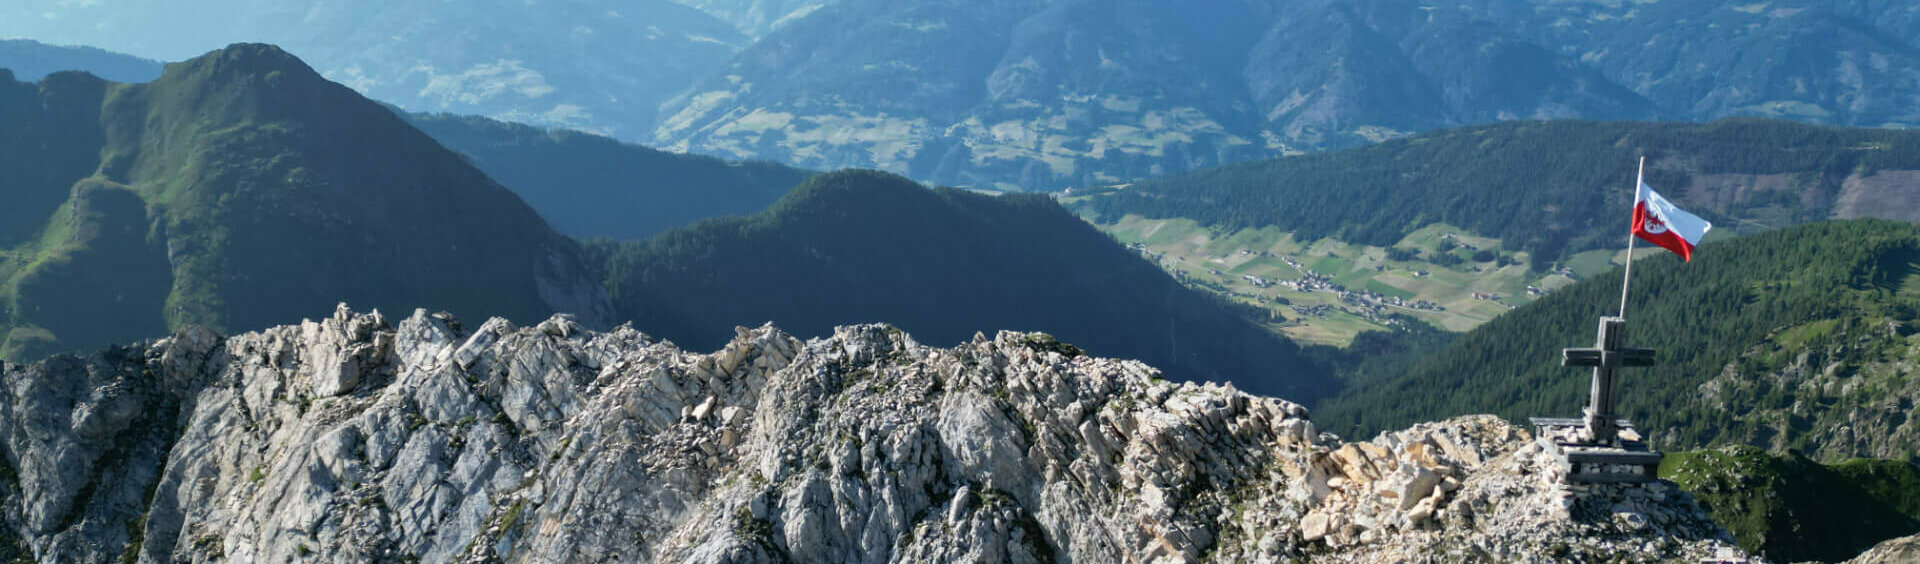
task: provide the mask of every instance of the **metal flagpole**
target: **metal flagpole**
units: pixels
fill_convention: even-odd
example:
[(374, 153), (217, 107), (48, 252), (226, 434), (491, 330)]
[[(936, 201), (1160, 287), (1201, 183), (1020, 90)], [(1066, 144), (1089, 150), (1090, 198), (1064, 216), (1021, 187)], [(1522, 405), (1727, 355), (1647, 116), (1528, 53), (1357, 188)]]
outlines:
[[(1619, 317), (1624, 320), (1627, 305), (1631, 268), (1633, 261), (1633, 251), (1637, 237), (1633, 234), (1634, 224), (1634, 213), (1630, 213), (1629, 232), (1629, 245), (1627, 250)], [(1638, 192), (1644, 178), (1644, 165), (1645, 157), (1641, 156), (1639, 162), (1639, 171), (1636, 175), (1636, 182), (1634, 186), (1634, 212), (1637, 212), (1638, 198)]]

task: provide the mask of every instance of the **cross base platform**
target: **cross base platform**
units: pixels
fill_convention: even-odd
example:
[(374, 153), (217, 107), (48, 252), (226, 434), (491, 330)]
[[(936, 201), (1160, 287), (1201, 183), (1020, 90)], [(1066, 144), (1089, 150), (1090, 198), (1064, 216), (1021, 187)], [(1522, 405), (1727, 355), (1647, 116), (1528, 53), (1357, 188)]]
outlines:
[(1565, 481), (1569, 483), (1638, 483), (1658, 480), (1658, 467), (1664, 455), (1648, 448), (1643, 438), (1627, 419), (1616, 420), (1617, 433), (1614, 440), (1606, 443), (1595, 443), (1587, 438), (1584, 420), (1573, 418), (1536, 418), (1530, 419), (1536, 430), (1536, 440), (1559, 460)]

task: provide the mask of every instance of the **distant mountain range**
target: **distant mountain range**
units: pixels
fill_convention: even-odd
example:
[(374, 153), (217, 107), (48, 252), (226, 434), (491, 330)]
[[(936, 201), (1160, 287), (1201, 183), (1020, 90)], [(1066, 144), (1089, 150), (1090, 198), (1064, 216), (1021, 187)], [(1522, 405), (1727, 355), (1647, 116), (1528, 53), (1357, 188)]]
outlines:
[(1411, 0), (1211, 1), (845, 0), (769, 33), (665, 110), (653, 142), (695, 152), (777, 160), (814, 168), (872, 166), (951, 185), (1034, 189), (1107, 184), (1289, 152), (1347, 146), (1448, 126), (1514, 119), (1710, 119), (1729, 116), (1770, 116), (1837, 125), (1910, 126), (1920, 122), (1919, 10), (1909, 3), (1788, 0), (1765, 3), (1456, 1), (1439, 5)]
[(36, 82), (50, 73), (66, 70), (82, 70), (111, 81), (127, 83), (147, 82), (160, 77), (163, 63), (90, 47), (68, 47), (49, 45), (35, 41), (17, 40), (0, 40), (0, 69), (9, 69), (17, 81)]
[(648, 136), (659, 104), (720, 66), (749, 41), (732, 26), (695, 9), (666, 0), (535, 2), (516, 0), (480, 0), (456, 3), (365, 0), (20, 0), (0, 6), (0, 37), (24, 37), (57, 44), (88, 45), (155, 59), (180, 60), (236, 42), (257, 41), (277, 44), (309, 61), (322, 74), (374, 98), (417, 111), (475, 114), (548, 126), (561, 126), (636, 139)]
[(236, 40), (272, 40), (307, 58), (328, 77), (411, 111), (458, 113), (589, 131), (678, 151), (779, 162), (811, 169), (878, 168), (941, 184), (1013, 190), (1098, 186), (1278, 155), (1353, 146), (1445, 127), (1521, 119), (1703, 120), (1747, 115), (1843, 126), (1908, 127), (1920, 122), (1920, 8), (1902, 2), (1789, 0), (1748, 4), (1459, 0), (1439, 5), (1412, 0), (1212, 0), (1195, 3), (1166, 0), (703, 0), (542, 4), (486, 0), (448, 9), (443, 4), (300, 0), (193, 2), (27, 0), (0, 9), (0, 34), (66, 44), (87, 44), (159, 59), (180, 59)]

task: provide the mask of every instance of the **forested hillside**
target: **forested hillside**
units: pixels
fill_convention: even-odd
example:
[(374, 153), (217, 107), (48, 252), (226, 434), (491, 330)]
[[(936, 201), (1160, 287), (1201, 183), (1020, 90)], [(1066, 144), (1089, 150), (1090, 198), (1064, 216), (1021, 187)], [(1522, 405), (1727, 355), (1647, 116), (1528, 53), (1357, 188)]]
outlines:
[(442, 114), (403, 114), (409, 122), (443, 145), (466, 156), (473, 165), (520, 196), (560, 232), (577, 238), (600, 237), (637, 240), (708, 217), (751, 214), (767, 207), (812, 173), (768, 162), (730, 162), (710, 157), (669, 153), (592, 134), (561, 129), (547, 129), (479, 117)]
[(606, 280), (620, 313), (645, 331), (697, 350), (713, 349), (734, 336), (734, 326), (756, 326), (769, 321), (797, 335), (823, 335), (836, 325), (882, 321), (898, 325), (929, 344), (948, 345), (1001, 329), (1045, 331), (1092, 354), (1136, 357), (1163, 370), (1169, 379), (1230, 381), (1247, 390), (1305, 401), (1332, 391), (1325, 371), (1301, 356), (1298, 347), (1246, 320), (1242, 313), (1207, 294), (1188, 288), (1040, 195), (988, 196), (950, 189), (927, 189), (901, 177), (866, 170), (823, 174), (807, 181), (766, 212), (749, 217), (709, 220), (638, 243), (598, 242), (590, 248), (604, 260)]
[(1139, 182), (1083, 204), (1106, 222), (1127, 214), (1189, 218), (1227, 230), (1275, 226), (1308, 241), (1323, 237), (1377, 246), (1389, 246), (1424, 226), (1443, 222), (1500, 241), (1505, 249), (1530, 252), (1537, 269), (1581, 250), (1622, 247), (1638, 156), (1647, 156), (1647, 182), (1681, 206), (1713, 220), (1721, 233), (1751, 232), (1833, 217), (1884, 217), (1920, 220), (1920, 207), (1904, 196), (1920, 192), (1920, 133), (1898, 130), (1831, 128), (1768, 120), (1736, 119), (1703, 124), (1565, 121), (1507, 123), (1449, 130), (1349, 150), (1227, 166)]
[[(1628, 369), (1620, 382), (1620, 408), (1664, 448), (1689, 448), (1716, 445), (1753, 445), (1779, 450), (1796, 448), (1821, 458), (1873, 457), (1902, 459), (1920, 451), (1920, 426), (1911, 415), (1920, 393), (1920, 380), (1912, 376), (1920, 351), (1920, 226), (1902, 222), (1860, 220), (1817, 223), (1701, 246), (1689, 264), (1667, 255), (1637, 261), (1627, 316), (1628, 343), (1658, 349), (1657, 367)], [(1560, 349), (1592, 344), (1597, 317), (1617, 313), (1621, 280), (1618, 271), (1573, 285), (1485, 324), (1435, 351), (1385, 358), (1349, 379), (1340, 395), (1319, 405), (1315, 416), (1330, 428), (1359, 434), (1457, 414), (1494, 413), (1510, 418), (1578, 415), (1588, 395), (1589, 371), (1560, 366)]]

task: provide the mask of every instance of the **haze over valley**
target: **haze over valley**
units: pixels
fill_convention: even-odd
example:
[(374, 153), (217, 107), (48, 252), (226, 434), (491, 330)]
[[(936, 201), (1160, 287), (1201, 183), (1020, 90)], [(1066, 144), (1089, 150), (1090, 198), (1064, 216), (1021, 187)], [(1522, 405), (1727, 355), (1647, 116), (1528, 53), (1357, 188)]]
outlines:
[(362, 0), (22, 0), (0, 8), (0, 477), (0, 560), (34, 562), (1482, 562), (1901, 562), (1920, 552), (1920, 132), (1920, 8), (1899, 2), (1172, 0), (539, 0), (385, 3)]

